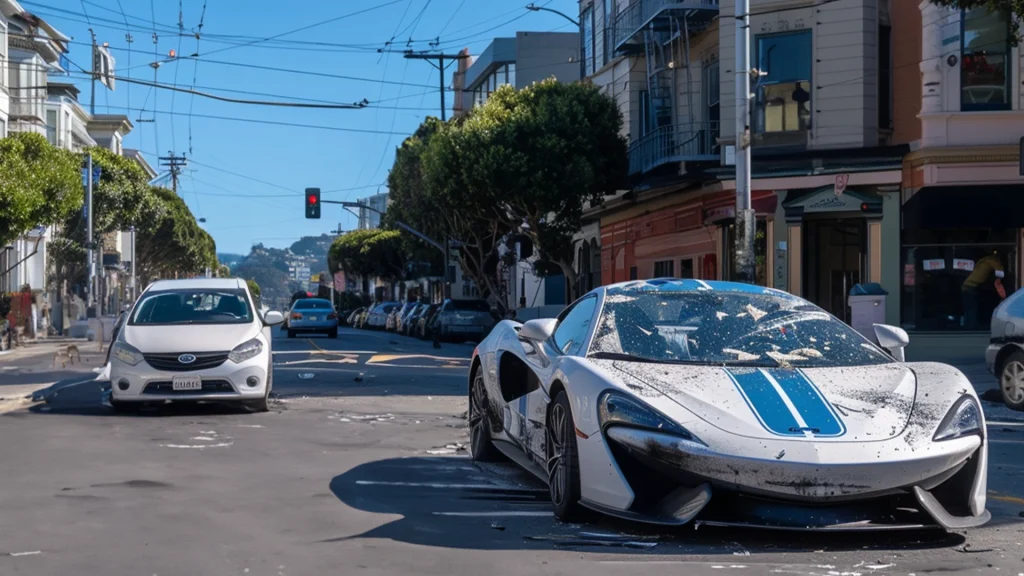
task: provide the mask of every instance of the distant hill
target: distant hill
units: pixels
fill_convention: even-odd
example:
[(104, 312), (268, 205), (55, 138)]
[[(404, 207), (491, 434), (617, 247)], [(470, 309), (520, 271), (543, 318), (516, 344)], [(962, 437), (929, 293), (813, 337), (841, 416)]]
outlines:
[(327, 254), (334, 237), (325, 234), (320, 236), (304, 237), (285, 249), (271, 248), (260, 244), (254, 245), (249, 255), (218, 254), (219, 260), (229, 266), (234, 276), (254, 281), (260, 285), (263, 301), (272, 307), (275, 302), (287, 301), (296, 291), (307, 290), (307, 285), (292, 278), (289, 274), (289, 265), (300, 263), (309, 265), (311, 275), (328, 271)]

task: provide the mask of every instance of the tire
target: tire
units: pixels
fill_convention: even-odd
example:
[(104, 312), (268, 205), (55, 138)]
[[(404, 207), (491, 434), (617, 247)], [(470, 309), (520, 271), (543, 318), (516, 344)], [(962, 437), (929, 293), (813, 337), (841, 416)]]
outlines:
[(338, 329), (336, 328), (328, 332), (328, 337), (334, 339), (338, 338)]
[(584, 510), (579, 503), (581, 496), (579, 464), (575, 428), (568, 396), (561, 390), (549, 408), (547, 423), (547, 467), (549, 491), (555, 515), (560, 521), (569, 522), (578, 520), (584, 516)]
[(494, 462), (501, 460), (501, 454), (493, 444), (491, 436), (491, 413), (488, 402), (486, 388), (484, 381), (482, 368), (477, 368), (469, 392), (469, 400), (468, 419), (470, 430), (470, 453), (473, 460), (483, 462)]
[(256, 413), (263, 413), (269, 411), (269, 396), (273, 387), (273, 368), (272, 357), (268, 366), (266, 391), (263, 398), (255, 400), (251, 400), (243, 401), (243, 405), (248, 411)]
[(129, 414), (137, 414), (143, 409), (143, 402), (128, 402), (115, 400), (112, 394), (109, 400), (109, 402), (115, 413), (128, 415)]
[(1013, 351), (1000, 368), (1000, 393), (1003, 401), (1009, 408), (1020, 411), (1024, 411), (1024, 351)]

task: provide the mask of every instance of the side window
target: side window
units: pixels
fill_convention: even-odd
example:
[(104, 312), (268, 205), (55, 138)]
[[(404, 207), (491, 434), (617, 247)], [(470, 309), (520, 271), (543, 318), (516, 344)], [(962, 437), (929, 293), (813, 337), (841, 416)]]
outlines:
[(581, 350), (592, 321), (596, 306), (597, 298), (592, 296), (582, 300), (571, 309), (567, 313), (560, 321), (555, 330), (553, 338), (556, 346), (564, 355), (577, 355)]

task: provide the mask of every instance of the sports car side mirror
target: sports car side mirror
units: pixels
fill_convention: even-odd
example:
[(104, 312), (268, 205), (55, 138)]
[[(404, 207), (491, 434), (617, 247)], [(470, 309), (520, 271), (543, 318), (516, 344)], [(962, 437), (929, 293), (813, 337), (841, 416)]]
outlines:
[(549, 339), (553, 335), (557, 320), (552, 318), (536, 319), (527, 321), (520, 329), (519, 333), (519, 337), (533, 342), (543, 342)]
[(874, 324), (873, 326), (876, 338), (880, 346), (884, 348), (897, 360), (901, 362), (905, 360), (904, 348), (909, 345), (909, 337), (905, 331), (901, 328), (894, 326), (882, 324)]
[(272, 326), (280, 324), (284, 322), (284, 317), (281, 312), (275, 311), (268, 311), (264, 316), (264, 324), (268, 326)]

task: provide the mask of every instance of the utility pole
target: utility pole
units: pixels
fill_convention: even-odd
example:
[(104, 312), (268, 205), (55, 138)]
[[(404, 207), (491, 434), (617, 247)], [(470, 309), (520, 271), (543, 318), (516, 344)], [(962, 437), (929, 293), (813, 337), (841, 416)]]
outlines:
[(735, 29), (736, 36), (735, 49), (736, 146), (736, 172), (735, 176), (736, 188), (735, 255), (737, 281), (752, 283), (756, 281), (754, 254), (755, 215), (751, 205), (751, 187), (750, 82), (752, 71), (750, 64), (750, 31), (749, 22), (750, 0), (738, 0), (736, 4)]
[[(416, 53), (408, 51), (403, 54), (406, 59), (426, 60), (439, 71), (440, 79), (441, 120), (446, 122), (446, 103), (445, 94), (446, 90), (445, 83), (445, 70), (451, 63), (468, 57), (468, 55), (458, 54), (446, 54), (442, 53), (434, 54)], [(445, 60), (450, 60), (447, 66)], [(436, 64), (432, 61), (437, 60)]]
[(85, 200), (86, 212), (86, 224), (87, 230), (86, 234), (87, 260), (87, 308), (94, 306), (94, 285), (95, 269), (93, 235), (93, 159), (90, 151), (87, 156), (86, 177), (86, 196)]
[(95, 55), (98, 49), (96, 38), (96, 34), (90, 26), (89, 30), (92, 40), (92, 58), (94, 63), (91, 78), (90, 114), (90, 115), (95, 115), (96, 87), (97, 76), (95, 68), (95, 63), (96, 59)]
[(131, 225), (130, 229), (131, 237), (130, 264), (131, 268), (130, 273), (131, 274), (130, 285), (131, 302), (135, 302), (137, 290), (136, 284), (137, 280), (136, 275), (136, 227)]
[(162, 167), (168, 168), (171, 174), (173, 191), (177, 194), (178, 188), (178, 178), (183, 167), (187, 166), (187, 161), (184, 153), (179, 156), (175, 155), (173, 151), (169, 151), (169, 156), (161, 157), (159, 158)]

